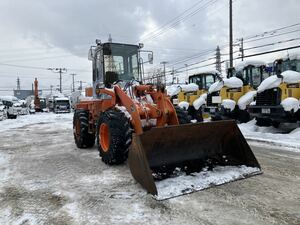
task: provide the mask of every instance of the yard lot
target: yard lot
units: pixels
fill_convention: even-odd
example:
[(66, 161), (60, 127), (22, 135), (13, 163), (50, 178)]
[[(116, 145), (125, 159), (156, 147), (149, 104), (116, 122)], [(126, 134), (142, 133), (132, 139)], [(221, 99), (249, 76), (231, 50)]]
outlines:
[(206, 190), (164, 201), (156, 201), (135, 182), (130, 173), (128, 165), (110, 167), (104, 164), (99, 157), (96, 147), (88, 150), (77, 149), (73, 141), (72, 126), (72, 114), (47, 114), (29, 116), (15, 126), (0, 123), (0, 179), (0, 224), (300, 224), (300, 153), (267, 144), (262, 145), (258, 142), (251, 140), (250, 145), (262, 167), (264, 174)]

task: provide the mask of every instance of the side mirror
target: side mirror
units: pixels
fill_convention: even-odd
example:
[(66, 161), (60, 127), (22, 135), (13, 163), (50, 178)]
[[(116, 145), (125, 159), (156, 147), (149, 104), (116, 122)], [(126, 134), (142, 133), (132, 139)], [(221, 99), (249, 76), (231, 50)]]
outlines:
[(148, 60), (150, 64), (153, 64), (153, 53), (149, 53), (148, 56)]

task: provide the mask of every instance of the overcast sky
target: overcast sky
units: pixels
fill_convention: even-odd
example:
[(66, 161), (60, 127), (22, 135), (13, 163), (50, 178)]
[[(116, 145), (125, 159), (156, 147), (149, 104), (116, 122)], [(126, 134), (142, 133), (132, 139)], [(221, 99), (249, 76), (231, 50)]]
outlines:
[[(20, 76), (22, 89), (30, 89), (34, 77), (38, 77), (41, 89), (46, 89), (59, 84), (58, 75), (43, 68), (56, 67), (61, 67), (69, 69), (63, 76), (63, 88), (70, 91), (72, 78), (69, 73), (77, 73), (76, 79), (91, 83), (91, 63), (87, 59), (87, 53), (90, 46), (94, 44), (96, 38), (106, 41), (110, 33), (114, 41), (136, 44), (140, 42), (144, 43), (145, 49), (154, 51), (154, 68), (159, 68), (160, 61), (169, 61), (168, 69), (174, 66), (175, 69), (212, 57), (214, 52), (177, 64), (173, 64), (179, 60), (187, 59), (206, 50), (212, 50), (218, 45), (223, 46), (228, 44), (228, 0), (138, 0), (58, 0), (0, 0), (0, 94), (8, 94), (2, 90), (16, 88), (16, 79)], [(233, 15), (234, 39), (260, 34), (267, 31), (300, 23), (300, 0), (233, 0)], [(245, 43), (245, 48), (292, 39), (300, 37), (300, 26), (295, 26), (278, 31), (272, 35), (268, 34), (262, 37), (271, 37), (256, 41)], [(300, 41), (296, 40), (272, 46), (245, 51), (245, 55), (268, 50), (298, 45)], [(270, 62), (277, 57), (278, 53), (255, 58)], [(228, 48), (221, 48), (222, 58), (227, 60)], [(212, 61), (208, 61), (198, 65), (204, 65)], [(289, 53), (297, 51), (292, 49)]]

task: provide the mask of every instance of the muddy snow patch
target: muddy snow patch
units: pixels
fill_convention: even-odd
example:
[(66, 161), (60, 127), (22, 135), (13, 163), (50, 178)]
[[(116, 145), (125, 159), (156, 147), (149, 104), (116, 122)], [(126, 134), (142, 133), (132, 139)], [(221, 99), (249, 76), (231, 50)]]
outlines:
[(221, 166), (215, 167), (211, 172), (206, 169), (200, 172), (187, 175), (183, 174), (173, 178), (169, 178), (161, 181), (156, 182), (156, 185), (158, 193), (159, 194), (153, 197), (158, 200), (163, 200), (186, 194), (187, 194), (209, 188), (209, 187), (224, 184), (236, 180), (242, 179), (248, 176), (257, 174), (261, 173), (261, 169), (254, 167), (248, 167), (243, 165), (241, 166)]

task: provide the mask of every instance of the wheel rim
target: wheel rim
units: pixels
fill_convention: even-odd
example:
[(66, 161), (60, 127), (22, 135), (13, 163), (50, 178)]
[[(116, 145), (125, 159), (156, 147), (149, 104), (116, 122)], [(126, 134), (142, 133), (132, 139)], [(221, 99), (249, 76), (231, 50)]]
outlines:
[(103, 123), (100, 125), (99, 132), (99, 143), (104, 152), (107, 152), (109, 149), (110, 140), (109, 135), (109, 128), (107, 124)]

